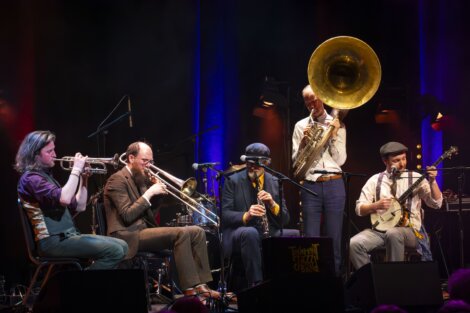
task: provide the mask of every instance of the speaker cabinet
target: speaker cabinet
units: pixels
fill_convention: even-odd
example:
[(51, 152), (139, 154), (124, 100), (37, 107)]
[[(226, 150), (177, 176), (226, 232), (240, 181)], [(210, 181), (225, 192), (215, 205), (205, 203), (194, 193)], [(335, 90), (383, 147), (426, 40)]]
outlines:
[(343, 285), (341, 278), (308, 275), (304, 277), (298, 276), (274, 279), (266, 281), (257, 286), (242, 290), (237, 293), (238, 303), (238, 312), (243, 313), (257, 313), (261, 312), (265, 313), (276, 312), (311, 312), (334, 313), (345, 313)]
[(354, 273), (346, 285), (346, 290), (347, 302), (354, 306), (369, 310), (380, 304), (394, 304), (412, 311), (415, 309), (422, 312), (424, 308), (435, 308), (440, 307), (443, 303), (442, 291), (441, 289), (437, 262), (391, 262), (389, 263), (371, 263), (364, 266)]
[(77, 313), (130, 312), (147, 313), (146, 296), (144, 274), (142, 270), (135, 270), (102, 270), (80, 271), (65, 271), (59, 272), (52, 276), (46, 284), (41, 290), (33, 306), (33, 313), (54, 313), (58, 312)]

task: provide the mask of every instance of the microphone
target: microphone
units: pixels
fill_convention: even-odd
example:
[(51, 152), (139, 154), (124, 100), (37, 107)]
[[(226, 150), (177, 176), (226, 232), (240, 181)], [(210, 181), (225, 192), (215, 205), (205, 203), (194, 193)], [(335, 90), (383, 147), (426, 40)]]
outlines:
[(129, 120), (129, 127), (131, 128), (133, 127), (132, 112), (131, 103), (130, 96), (128, 96), (128, 104)]
[(258, 163), (262, 161), (268, 160), (270, 159), (269, 157), (261, 156), (250, 156), (242, 155), (240, 158), (241, 161), (244, 162), (249, 162)]
[(399, 171), (396, 166), (392, 166), (391, 169), (391, 175), (394, 176), (398, 176), (396, 175), (400, 172)]
[(192, 168), (195, 170), (201, 169), (212, 168), (214, 166), (219, 164), (219, 162), (209, 162), (205, 163), (194, 163), (192, 164)]

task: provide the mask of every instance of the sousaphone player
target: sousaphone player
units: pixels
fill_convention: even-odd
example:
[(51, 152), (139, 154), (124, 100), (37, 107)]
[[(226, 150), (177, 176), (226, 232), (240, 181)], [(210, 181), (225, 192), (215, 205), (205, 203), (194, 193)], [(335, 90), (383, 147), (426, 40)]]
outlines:
[[(322, 235), (332, 238), (336, 273), (340, 275), (341, 255), (341, 244), (343, 221), (343, 214), (346, 196), (341, 167), (346, 162), (346, 130), (337, 117), (339, 110), (349, 110), (365, 104), (375, 93), (379, 85), (381, 74), (380, 64), (373, 50), (365, 42), (353, 37), (342, 36), (332, 38), (324, 42), (313, 52), (308, 65), (308, 76), (309, 84), (303, 89), (302, 94), (306, 108), (310, 111), (309, 116), (297, 122), (294, 129), (292, 140), (292, 152), (294, 175), (305, 187), (319, 196), (315, 196), (301, 189), (300, 194), (302, 206), (303, 230), (305, 236), (316, 237)], [(334, 108), (329, 115), (324, 108), (324, 104)]]

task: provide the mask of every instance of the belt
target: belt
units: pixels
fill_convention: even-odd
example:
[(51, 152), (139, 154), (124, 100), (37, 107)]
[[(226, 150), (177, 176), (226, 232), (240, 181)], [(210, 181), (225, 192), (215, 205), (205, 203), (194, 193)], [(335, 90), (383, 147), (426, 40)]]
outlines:
[(341, 174), (338, 174), (334, 175), (328, 175), (330, 176), (324, 175), (320, 176), (315, 182), (325, 182), (327, 181), (334, 180), (342, 178), (342, 176)]

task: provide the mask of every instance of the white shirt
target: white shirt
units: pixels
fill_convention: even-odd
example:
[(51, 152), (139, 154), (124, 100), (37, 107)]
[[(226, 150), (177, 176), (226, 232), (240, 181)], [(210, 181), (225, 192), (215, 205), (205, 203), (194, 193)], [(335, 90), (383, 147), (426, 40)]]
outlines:
[[(419, 231), (422, 223), (421, 210), (422, 199), (428, 207), (436, 209), (441, 208), (443, 200), (442, 194), (438, 200), (432, 199), (430, 186), (428, 180), (424, 179), (412, 192), (411, 209), (411, 214), (410, 218), (413, 228)], [(379, 173), (372, 176), (363, 187), (359, 198), (356, 202), (356, 206), (355, 210), (357, 215), (361, 217), (359, 208), (364, 204), (369, 204), (377, 201), (381, 199), (376, 199), (376, 188), (380, 173)], [(389, 173), (385, 172), (383, 176), (380, 188), (380, 198), (392, 198), (391, 189), (392, 179)], [(408, 176), (408, 172), (400, 173), (400, 177), (397, 180), (397, 184), (396, 197), (399, 198), (410, 186)], [(421, 174), (416, 172), (412, 172), (412, 184), (421, 177)]]
[[(315, 181), (323, 174), (314, 174), (313, 171), (320, 170), (335, 172), (341, 172), (341, 167), (345, 162), (347, 157), (346, 150), (346, 131), (344, 127), (341, 127), (338, 131), (336, 138), (330, 138), (329, 142), (325, 146), (319, 161), (316, 165), (308, 170), (305, 176), (306, 180)], [(306, 117), (295, 124), (292, 140), (292, 160), (295, 160), (300, 143), (304, 135), (304, 130), (309, 122), (309, 117)], [(332, 121), (333, 117), (328, 114), (324, 114), (318, 122), (326, 131), (327, 127), (325, 124)], [(314, 123), (318, 123), (314, 121)]]

